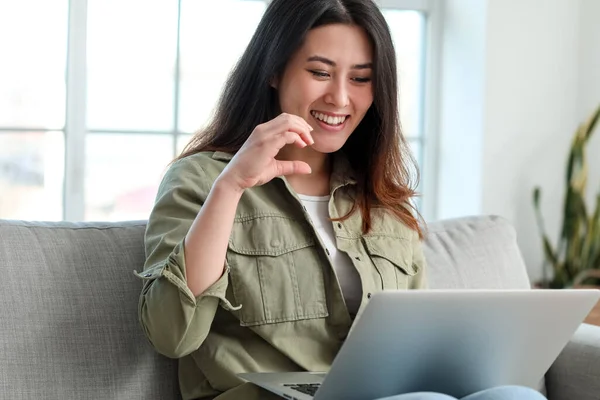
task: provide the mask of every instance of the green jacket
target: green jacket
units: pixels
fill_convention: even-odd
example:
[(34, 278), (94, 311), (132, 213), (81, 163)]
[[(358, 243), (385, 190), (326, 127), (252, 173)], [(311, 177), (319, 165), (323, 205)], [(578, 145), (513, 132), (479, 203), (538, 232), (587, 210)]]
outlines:
[[(144, 282), (139, 303), (139, 317), (145, 334), (157, 351), (168, 357), (179, 359), (179, 381), (183, 399), (261, 399), (278, 398), (238, 379), (236, 373), (263, 371), (327, 371), (349, 331), (352, 324), (334, 269), (302, 203), (284, 178), (277, 178), (264, 185), (246, 190), (238, 206), (226, 256), (226, 267), (224, 275), (200, 296), (194, 297), (186, 283), (183, 240), (216, 179), (233, 156), (218, 152), (197, 154), (177, 161), (166, 172), (159, 189), (155, 206), (149, 218), (145, 240), (147, 258), (143, 272), (137, 274)], [(338, 250), (347, 253), (358, 272), (362, 281), (363, 297), (359, 316), (372, 293), (386, 289), (413, 289), (425, 287), (425, 263), (418, 234), (382, 210), (374, 210), (373, 229), (364, 236), (361, 231), (361, 219), (358, 212), (343, 222), (333, 222)], [(335, 218), (346, 215), (352, 204), (351, 197), (355, 183), (348, 161), (336, 154), (331, 179), (330, 217)]]

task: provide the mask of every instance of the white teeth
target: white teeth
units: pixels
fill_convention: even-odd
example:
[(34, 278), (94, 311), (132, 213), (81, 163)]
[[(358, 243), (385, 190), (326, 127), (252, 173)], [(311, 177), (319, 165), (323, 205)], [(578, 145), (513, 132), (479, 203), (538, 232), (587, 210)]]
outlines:
[(334, 117), (326, 115), (321, 113), (315, 112), (311, 112), (312, 115), (316, 118), (330, 125), (338, 125), (344, 122), (346, 118), (347, 117)]

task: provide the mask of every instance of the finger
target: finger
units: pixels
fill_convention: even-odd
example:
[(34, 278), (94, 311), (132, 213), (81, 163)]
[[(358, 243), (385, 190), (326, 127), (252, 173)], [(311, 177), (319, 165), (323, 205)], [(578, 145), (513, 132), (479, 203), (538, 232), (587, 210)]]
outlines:
[(311, 125), (302, 118), (296, 115), (288, 114), (282, 114), (273, 121), (273, 122), (277, 121), (276, 125), (273, 126), (274, 129), (280, 129), (291, 130), (296, 132), (301, 135), (304, 141), (309, 145), (315, 144), (310, 131), (314, 130)]
[(298, 133), (290, 131), (286, 131), (270, 139), (275, 141), (275, 146), (278, 151), (282, 148), (287, 144), (293, 144), (301, 148), (308, 146), (308, 145), (302, 138)]
[(284, 176), (296, 174), (309, 174), (312, 172), (310, 167), (307, 163), (297, 160), (292, 161), (276, 161), (276, 165), (278, 176)]
[(314, 129), (304, 118), (297, 116), (296, 117), (301, 123), (307, 127), (308, 131), (302, 131), (301, 135), (306, 143), (310, 145), (314, 144), (314, 140), (311, 133)]
[(287, 144), (293, 144), (300, 148), (304, 148), (308, 145), (297, 132), (291, 131), (287, 131), (280, 135), (280, 139), (277, 144), (279, 150)]
[[(312, 136), (311, 132), (303, 132), (301, 136), (302, 136), (303, 140), (309, 145), (313, 145), (314, 144), (314, 140)], [(309, 125), (311, 131), (314, 129)]]
[(305, 126), (310, 130), (313, 130), (312, 126), (303, 118), (298, 115), (294, 114), (286, 113), (282, 113), (275, 119), (278, 119), (284, 121), (298, 121)]
[(314, 129), (304, 118), (296, 115), (292, 115), (297, 118), (308, 128), (311, 133)]

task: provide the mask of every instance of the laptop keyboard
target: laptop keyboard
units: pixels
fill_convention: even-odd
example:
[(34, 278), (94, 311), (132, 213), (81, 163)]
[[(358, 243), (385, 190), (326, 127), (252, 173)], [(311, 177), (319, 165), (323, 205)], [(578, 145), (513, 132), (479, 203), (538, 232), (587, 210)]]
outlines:
[(313, 396), (315, 395), (320, 386), (320, 383), (314, 383), (310, 384), (285, 384), (284, 386), (290, 387), (292, 389), (305, 394)]

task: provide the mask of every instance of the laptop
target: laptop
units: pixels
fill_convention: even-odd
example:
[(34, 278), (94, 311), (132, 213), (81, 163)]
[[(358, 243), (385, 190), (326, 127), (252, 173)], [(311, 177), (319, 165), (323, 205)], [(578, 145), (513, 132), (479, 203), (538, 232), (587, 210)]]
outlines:
[(420, 391), (438, 392), (459, 398), (487, 388), (503, 385), (520, 385), (537, 389), (544, 375), (582, 322), (600, 298), (600, 289), (563, 290), (429, 290), (385, 291), (374, 294), (354, 325), (328, 372), (244, 373), (238, 376), (284, 398), (297, 400), (326, 399), (364, 400)]

